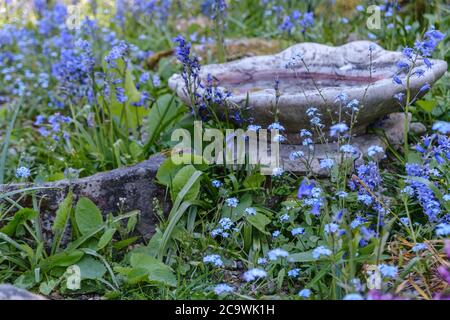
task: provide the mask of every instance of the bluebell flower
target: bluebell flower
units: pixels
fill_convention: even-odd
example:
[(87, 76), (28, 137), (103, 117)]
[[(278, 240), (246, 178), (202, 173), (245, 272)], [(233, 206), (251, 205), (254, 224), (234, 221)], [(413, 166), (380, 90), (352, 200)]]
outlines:
[(400, 85), (404, 84), (403, 83), (401, 79), (396, 75), (394, 75), (392, 79), (393, 81), (393, 83)]
[(393, 95), (394, 99), (395, 99), (399, 102), (403, 102), (403, 101), (405, 94), (402, 92), (398, 93)]
[(398, 61), (396, 64), (397, 68), (402, 69), (409, 69), (410, 65), (407, 62), (403, 61)]
[(313, 181), (309, 181), (305, 179), (304, 179), (299, 187), (297, 195), (298, 199), (301, 199), (305, 197), (310, 197), (311, 195), (312, 190), (314, 187), (314, 183)]
[[(415, 195), (424, 210), (424, 212), (428, 217), (430, 221), (436, 221), (438, 216), (441, 212), (441, 207), (439, 202), (436, 198), (432, 189), (424, 183), (411, 179), (407, 179), (406, 181), (408, 185), (412, 187), (415, 191)], [(430, 176), (430, 170), (427, 164), (422, 165), (415, 163), (406, 163), (405, 166), (406, 172), (408, 176), (422, 178), (428, 180)]]

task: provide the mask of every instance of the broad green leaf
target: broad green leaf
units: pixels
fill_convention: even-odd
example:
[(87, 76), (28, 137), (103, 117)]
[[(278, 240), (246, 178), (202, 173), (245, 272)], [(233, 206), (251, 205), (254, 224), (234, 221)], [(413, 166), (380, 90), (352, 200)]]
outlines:
[(133, 253), (130, 258), (130, 263), (132, 267), (138, 269), (142, 269), (146, 271), (148, 276), (148, 280), (152, 282), (156, 282), (164, 284), (173, 287), (177, 285), (177, 280), (175, 275), (172, 269), (168, 266), (162, 262), (153, 257), (143, 253)]
[(90, 199), (83, 197), (79, 199), (75, 209), (75, 220), (78, 228), (81, 234), (85, 235), (90, 233), (98, 228), (103, 224), (103, 220), (102, 215), (100, 211), (94, 203)]
[(39, 287), (39, 292), (47, 296), (51, 294), (51, 293), (59, 283), (58, 281), (53, 279), (46, 282), (42, 282)]
[(66, 267), (72, 265), (76, 263), (82, 258), (84, 254), (83, 251), (79, 250), (75, 250), (71, 251), (64, 251), (62, 252), (49, 257), (42, 261), (39, 265), (43, 272), (47, 271), (55, 267)]
[[(175, 176), (172, 182), (172, 195), (173, 195), (172, 199), (175, 200), (179, 193), (194, 174), (198, 170), (192, 165), (188, 165), (179, 170)], [(191, 187), (184, 197), (184, 200), (192, 200), (196, 199), (199, 193), (200, 189), (200, 180), (197, 180)]]
[(107, 270), (103, 263), (91, 256), (86, 256), (78, 262), (76, 264), (80, 269), (81, 280), (82, 279), (88, 279), (97, 280), (102, 278), (107, 271)]
[(138, 220), (138, 215), (134, 215), (130, 217), (127, 222), (127, 226), (126, 231), (127, 229), (127, 234), (131, 233), (135, 228), (137, 224)]
[(226, 205), (222, 207), (222, 216), (231, 218), (231, 220), (236, 221), (242, 218), (245, 214), (245, 209), (251, 207), (253, 201), (250, 193), (245, 193), (239, 200), (239, 204), (234, 208), (227, 206)]
[(156, 176), (158, 182), (168, 187), (169, 187), (172, 180), (175, 175), (182, 167), (182, 165), (178, 165), (174, 164), (171, 158), (167, 158), (161, 165), (158, 169)]
[(263, 214), (259, 212), (257, 212), (256, 215), (252, 216), (246, 216), (246, 220), (257, 229), (265, 234), (269, 234), (269, 233), (265, 227), (271, 223), (271, 220)]
[(426, 112), (431, 113), (437, 105), (437, 101), (435, 100), (418, 100), (416, 103), (418, 106)]
[(60, 233), (64, 232), (67, 222), (70, 216), (70, 212), (72, 207), (73, 195), (71, 191), (67, 194), (67, 195), (65, 199), (60, 204), (57, 211), (56, 212), (55, 218), (52, 226), (52, 230), (55, 232), (59, 232)]
[(175, 100), (174, 95), (166, 94), (159, 97), (156, 101), (149, 113), (148, 118), (148, 127), (149, 141), (146, 147), (150, 147), (159, 137), (164, 131), (171, 127), (175, 120), (179, 118), (182, 114), (186, 112), (186, 108), (178, 105)]
[(13, 236), (15, 233), (18, 227), (24, 223), (28, 220), (30, 220), (36, 217), (38, 213), (31, 209), (27, 208), (23, 208), (16, 212), (14, 216), (5, 226), (0, 229), (0, 233), (1, 232), (9, 236)]
[(116, 231), (116, 229), (114, 228), (107, 228), (101, 237), (97, 245), (97, 249), (100, 250), (107, 246), (111, 241)]
[(265, 181), (266, 177), (262, 175), (258, 172), (256, 172), (251, 175), (246, 177), (243, 183), (244, 187), (248, 188), (249, 189), (254, 189), (259, 188), (264, 181)]
[(312, 253), (312, 251), (307, 251), (309, 252), (303, 252), (290, 254), (289, 257), (289, 261), (294, 262), (308, 262), (317, 261), (313, 258)]
[(118, 241), (113, 244), (113, 248), (116, 250), (120, 250), (129, 246), (138, 240), (139, 240), (139, 237), (135, 236), (136, 237), (132, 237), (119, 241)]

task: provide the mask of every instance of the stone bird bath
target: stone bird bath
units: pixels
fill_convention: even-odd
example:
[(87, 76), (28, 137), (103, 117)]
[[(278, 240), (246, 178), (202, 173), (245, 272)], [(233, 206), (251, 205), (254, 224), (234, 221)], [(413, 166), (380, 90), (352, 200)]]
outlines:
[[(399, 104), (392, 98), (395, 94), (406, 91), (403, 85), (393, 84), (392, 77), (396, 73), (405, 84), (406, 72), (400, 72), (396, 66), (397, 61), (404, 60), (401, 53), (385, 50), (373, 42), (365, 41), (356, 41), (337, 47), (332, 47), (314, 43), (303, 43), (295, 45), (275, 55), (250, 57), (227, 63), (202, 66), (200, 75), (203, 80), (209, 73), (218, 80), (219, 87), (232, 93), (228, 101), (241, 107), (246, 104), (248, 95), (249, 114), (255, 119), (254, 124), (266, 127), (274, 121), (275, 92), (274, 81), (278, 77), (281, 94), (279, 101), (279, 122), (285, 127), (289, 141), (295, 142), (301, 128), (310, 128), (309, 119), (305, 111), (312, 106), (316, 107), (322, 115), (322, 123), (327, 127), (333, 123), (332, 117), (336, 115), (339, 106), (335, 103), (336, 96), (344, 91), (350, 100), (357, 99), (364, 107), (360, 110), (353, 133), (363, 134), (369, 124), (386, 115), (399, 110)], [(426, 71), (422, 77), (412, 76), (410, 86), (414, 97), (425, 83), (432, 85), (447, 71), (446, 61), (432, 60), (432, 69), (426, 68), (421, 61), (417, 67)], [(189, 100), (185, 92), (183, 79), (178, 73), (169, 78), (169, 85), (185, 103), (189, 104)], [(295, 66), (287, 68), (287, 64), (295, 60)]]

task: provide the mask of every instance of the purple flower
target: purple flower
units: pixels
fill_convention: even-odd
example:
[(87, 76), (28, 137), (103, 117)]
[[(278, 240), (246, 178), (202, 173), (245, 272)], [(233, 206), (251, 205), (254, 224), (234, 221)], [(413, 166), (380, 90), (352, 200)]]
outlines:
[(315, 182), (311, 181), (310, 182), (305, 179), (304, 179), (299, 187), (297, 195), (298, 199), (302, 199), (304, 197), (310, 197), (312, 193), (312, 189), (314, 188), (314, 183)]

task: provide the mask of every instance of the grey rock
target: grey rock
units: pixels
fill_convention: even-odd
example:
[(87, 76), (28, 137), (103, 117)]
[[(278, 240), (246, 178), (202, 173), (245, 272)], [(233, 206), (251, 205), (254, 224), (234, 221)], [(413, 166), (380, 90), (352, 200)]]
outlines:
[(45, 298), (31, 293), (23, 289), (18, 288), (13, 286), (9, 284), (0, 284), (0, 300), (45, 300)]
[[(73, 191), (75, 200), (83, 196), (92, 200), (100, 209), (104, 215), (111, 213), (126, 212), (134, 210), (140, 210), (140, 219), (137, 228), (139, 232), (145, 236), (150, 236), (154, 232), (157, 222), (153, 209), (153, 198), (159, 199), (164, 210), (168, 210), (170, 203), (164, 200), (166, 190), (155, 183), (155, 177), (158, 169), (165, 157), (161, 155), (156, 155), (143, 162), (133, 166), (121, 168), (96, 174), (88, 177), (72, 180), (63, 180), (55, 182), (40, 184), (20, 184), (0, 185), (0, 194), (27, 188), (43, 188), (33, 191), (41, 202), (41, 212), (44, 216), (42, 227), (46, 237), (51, 238), (50, 229), (54, 214), (62, 200), (66, 197), (70, 187)], [(21, 199), (22, 205), (31, 205), (29, 196)], [(124, 200), (122, 205), (121, 200)]]
[[(388, 139), (389, 143), (395, 146), (399, 146), (403, 144), (404, 140), (404, 132), (405, 114), (400, 112), (395, 112), (397, 113), (392, 113), (384, 117), (371, 126), (376, 129), (381, 129), (384, 133), (385, 137)], [(409, 112), (408, 117), (408, 122), (412, 121), (411, 120), (412, 116)]]
[[(332, 159), (336, 164), (342, 162), (342, 156), (353, 159), (354, 165), (358, 165), (363, 163), (363, 157), (367, 156), (367, 152), (370, 146), (377, 145), (386, 151), (387, 144), (378, 135), (372, 134), (361, 135), (351, 140), (351, 145), (356, 148), (355, 154), (344, 154), (339, 151), (339, 145), (335, 142), (331, 142), (327, 144), (315, 144), (314, 149), (312, 150), (305, 146), (299, 145), (280, 145), (280, 160), (282, 168), (287, 171), (302, 175), (311, 173), (321, 177), (326, 177), (330, 175), (330, 171), (320, 167), (320, 161), (324, 159)], [(291, 152), (299, 151), (303, 152), (305, 158), (293, 160), (290, 158)]]
[(410, 131), (418, 135), (421, 135), (425, 133), (427, 129), (426, 130), (426, 126), (422, 123), (418, 122), (412, 122), (410, 125)]
[[(403, 58), (400, 52), (387, 51), (371, 41), (356, 41), (337, 47), (332, 47), (314, 43), (303, 43), (295, 45), (275, 55), (250, 57), (227, 63), (202, 66), (200, 77), (204, 80), (209, 73), (218, 80), (220, 88), (231, 91), (233, 95), (229, 100), (230, 104), (240, 107), (246, 106), (248, 94), (249, 113), (255, 120), (255, 124), (266, 126), (273, 122), (275, 102), (274, 80), (278, 77), (280, 81), (281, 96), (278, 103), (280, 123), (286, 128), (289, 139), (294, 142), (300, 129), (310, 127), (306, 110), (312, 106), (316, 107), (323, 116), (322, 122), (327, 126), (335, 122), (337, 118), (338, 105), (334, 102), (337, 95), (342, 92), (347, 92), (349, 99), (358, 99), (363, 106), (359, 113), (353, 133), (364, 134), (368, 125), (388, 114), (399, 110), (399, 106), (392, 95), (404, 92), (404, 87), (393, 83), (392, 76), (399, 71), (395, 64)], [(416, 95), (425, 83), (433, 84), (447, 71), (447, 62), (440, 60), (432, 60), (432, 69), (425, 68), (420, 60), (417, 66), (425, 71), (422, 77), (412, 77), (410, 84), (412, 95)], [(189, 104), (189, 99), (184, 88), (184, 82), (180, 74), (175, 74), (169, 80), (169, 87), (175, 91), (185, 103)], [(286, 64), (292, 61), (296, 58), (294, 69), (286, 68)], [(397, 74), (404, 84), (406, 73)], [(320, 95), (316, 88), (316, 84), (322, 93)], [(349, 116), (343, 118), (348, 124)], [(369, 48), (373, 49), (370, 59)], [(372, 67), (372, 74), (368, 71)]]

